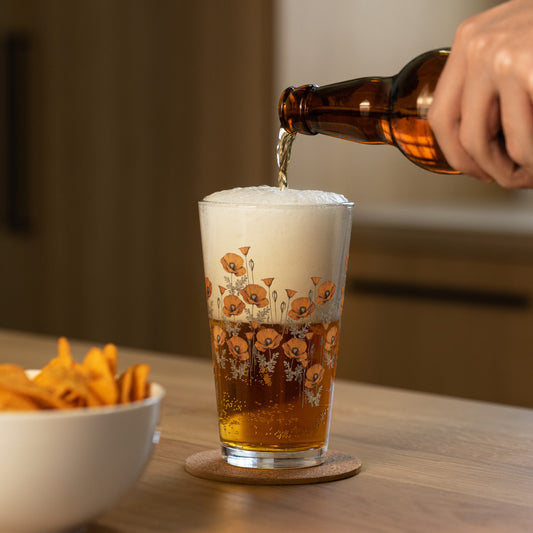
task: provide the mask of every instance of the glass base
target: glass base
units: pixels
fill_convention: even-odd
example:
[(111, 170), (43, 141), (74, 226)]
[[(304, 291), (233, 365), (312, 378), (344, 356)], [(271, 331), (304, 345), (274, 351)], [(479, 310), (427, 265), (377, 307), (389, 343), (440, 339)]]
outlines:
[(262, 452), (248, 451), (232, 447), (222, 444), (222, 455), (226, 462), (234, 466), (247, 468), (268, 469), (289, 469), (310, 467), (320, 465), (326, 460), (327, 448), (317, 448), (303, 451), (287, 452)]

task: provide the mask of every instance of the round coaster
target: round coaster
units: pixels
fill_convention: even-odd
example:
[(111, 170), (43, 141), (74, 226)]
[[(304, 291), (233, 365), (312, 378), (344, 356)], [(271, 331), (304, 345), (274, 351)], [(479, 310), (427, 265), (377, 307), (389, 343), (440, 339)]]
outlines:
[(323, 464), (311, 467), (291, 469), (261, 469), (237, 467), (229, 464), (223, 459), (220, 450), (209, 450), (194, 454), (187, 458), (185, 464), (185, 470), (195, 477), (217, 481), (246, 484), (267, 485), (301, 484), (322, 483), (347, 478), (355, 475), (361, 470), (362, 464), (358, 458), (335, 450), (328, 450), (326, 460)]

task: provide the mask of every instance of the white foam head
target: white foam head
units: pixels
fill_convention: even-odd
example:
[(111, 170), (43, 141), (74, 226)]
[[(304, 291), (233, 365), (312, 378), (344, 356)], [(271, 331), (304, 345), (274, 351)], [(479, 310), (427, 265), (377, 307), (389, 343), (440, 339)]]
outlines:
[(290, 189), (280, 190), (279, 187), (264, 186), (258, 186), (232, 189), (215, 192), (205, 197), (203, 201), (226, 203), (252, 205), (328, 205), (347, 204), (348, 202), (347, 198), (341, 194), (316, 190), (302, 190)]
[[(248, 284), (261, 285), (269, 295), (278, 294), (277, 306), (287, 294), (295, 294), (292, 298), (307, 297), (312, 291), (315, 295), (320, 283), (333, 282), (337, 288), (336, 301), (324, 306), (316, 305), (316, 313), (323, 313), (330, 308), (339, 311), (345, 276), (351, 224), (351, 205), (343, 195), (319, 191), (301, 191), (262, 186), (221, 191), (207, 196), (200, 204), (200, 216), (206, 284), (211, 287), (212, 295), (208, 300), (211, 317), (223, 318), (221, 307), (227, 295), (242, 296), (241, 290)], [(245, 311), (231, 319), (239, 321), (249, 319), (249, 314)], [(264, 321), (276, 320), (280, 311), (264, 315)], [(233, 265), (235, 273), (228, 269), (228, 261)], [(257, 317), (262, 308), (258, 308), (253, 316)]]

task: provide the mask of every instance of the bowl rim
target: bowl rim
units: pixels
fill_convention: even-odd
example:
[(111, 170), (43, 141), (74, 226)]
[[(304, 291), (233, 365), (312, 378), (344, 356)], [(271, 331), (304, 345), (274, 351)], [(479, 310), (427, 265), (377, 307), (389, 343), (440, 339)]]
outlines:
[[(0, 423), (6, 420), (21, 419), (19, 420), (44, 419), (59, 419), (78, 418), (100, 416), (109, 416), (129, 411), (133, 411), (154, 406), (160, 403), (166, 394), (165, 388), (160, 384), (156, 382), (150, 382), (150, 395), (147, 399), (121, 404), (86, 407), (77, 407), (70, 409), (47, 409), (36, 411), (10, 411), (0, 412)], [(30, 376), (35, 375), (39, 370), (31, 369), (25, 372)]]

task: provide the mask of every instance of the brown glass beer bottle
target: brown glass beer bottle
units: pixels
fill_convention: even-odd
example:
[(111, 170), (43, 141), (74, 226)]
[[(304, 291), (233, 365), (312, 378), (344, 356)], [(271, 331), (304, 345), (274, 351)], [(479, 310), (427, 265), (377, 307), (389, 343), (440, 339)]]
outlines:
[(427, 120), (427, 114), (438, 78), (449, 54), (449, 49), (439, 49), (422, 54), (411, 61), (394, 77), (366, 77), (324, 86), (309, 85), (288, 88), (280, 95), (279, 114), (281, 125), (288, 133), (323, 134), (368, 144), (390, 144), (400, 149), (405, 156), (418, 166), (431, 171), (450, 174), (459, 173), (449, 166), (436, 141)]

